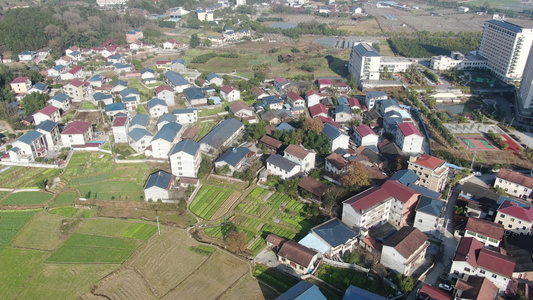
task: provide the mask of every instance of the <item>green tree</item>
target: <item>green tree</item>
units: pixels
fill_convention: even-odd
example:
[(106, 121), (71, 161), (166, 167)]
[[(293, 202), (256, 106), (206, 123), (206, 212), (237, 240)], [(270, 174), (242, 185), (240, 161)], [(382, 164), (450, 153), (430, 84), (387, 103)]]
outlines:
[(228, 238), (230, 233), (238, 230), (235, 224), (230, 222), (228, 222), (222, 226), (221, 229), (222, 237), (225, 241)]
[(199, 46), (200, 44), (200, 40), (197, 34), (192, 34), (190, 40), (189, 44), (191, 48), (195, 48)]
[(398, 287), (402, 293), (407, 293), (412, 291), (414, 286), (414, 283), (412, 278), (407, 276), (403, 274), (397, 274), (393, 279), (393, 281)]
[(44, 108), (47, 104), (48, 96), (47, 94), (35, 93), (31, 93), (26, 95), (23, 99), (22, 107), (23, 107), (26, 114), (26, 115), (30, 115), (32, 114), (37, 110)]
[(198, 177), (203, 179), (204, 178), (210, 173), (212, 169), (212, 165), (210, 160), (206, 157), (204, 157), (201, 162), (200, 165), (198, 173)]

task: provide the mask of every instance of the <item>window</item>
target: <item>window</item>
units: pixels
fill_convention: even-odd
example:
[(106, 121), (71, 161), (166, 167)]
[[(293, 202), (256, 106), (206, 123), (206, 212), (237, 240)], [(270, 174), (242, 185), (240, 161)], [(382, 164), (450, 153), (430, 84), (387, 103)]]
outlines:
[(512, 225), (510, 224), (509, 223), (508, 228), (512, 228)]
[(479, 273), (481, 274), (485, 274), (485, 271), (484, 270), (480, 270)]
[(513, 222), (516, 220), (513, 218), (511, 218), (510, 221)]
[(471, 270), (469, 268), (465, 267), (464, 270), (466, 272), (470, 272)]
[(500, 216), (502, 219), (506, 217), (505, 216), (504, 214), (500, 214)]
[(503, 221), (498, 221), (498, 224), (503, 224)]
[(418, 220), (420, 224), (421, 223), (424, 221), (421, 219)]
[(497, 278), (497, 275), (496, 274), (492, 274), (492, 278)]

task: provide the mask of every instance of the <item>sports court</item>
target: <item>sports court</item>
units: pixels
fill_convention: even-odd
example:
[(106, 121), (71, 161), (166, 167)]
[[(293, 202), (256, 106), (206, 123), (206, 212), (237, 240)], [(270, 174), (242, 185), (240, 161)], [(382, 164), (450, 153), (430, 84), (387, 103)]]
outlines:
[(485, 138), (481, 136), (463, 136), (458, 138), (469, 150), (480, 151), (484, 151), (499, 150), (496, 146), (492, 144)]

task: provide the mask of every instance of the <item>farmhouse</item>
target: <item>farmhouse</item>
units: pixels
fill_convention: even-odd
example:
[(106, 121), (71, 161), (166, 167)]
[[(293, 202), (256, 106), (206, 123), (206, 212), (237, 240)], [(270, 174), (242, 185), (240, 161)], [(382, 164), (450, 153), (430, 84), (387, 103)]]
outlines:
[(250, 149), (242, 147), (237, 147), (235, 148), (230, 148), (223, 154), (214, 162), (215, 168), (218, 170), (225, 166), (229, 166), (229, 175), (241, 168), (246, 159), (249, 155), (253, 154)]
[(529, 176), (520, 173), (505, 169), (502, 169), (498, 172), (494, 186), (504, 189), (510, 195), (524, 199), (530, 198), (533, 190), (533, 178)]
[(314, 249), (321, 253), (326, 257), (332, 259), (342, 259), (346, 253), (351, 252), (355, 247), (359, 233), (351, 229), (343, 223), (338, 218), (334, 218), (324, 223), (312, 228), (310, 232), (301, 240), (298, 243), (303, 245), (310, 249)]
[(242, 132), (245, 126), (239, 121), (235, 119), (231, 118), (223, 121), (199, 141), (200, 146), (202, 151), (207, 152), (218, 152), (221, 147), (224, 147), (232, 143), (234, 138)]
[(488, 246), (499, 247), (500, 242), (504, 234), (504, 230), (503, 225), (495, 223), (485, 220), (469, 217), (467, 223), (464, 236), (467, 237), (471, 237), (475, 238), (481, 242)]
[(172, 174), (178, 177), (189, 177), (194, 178), (198, 177), (198, 171), (201, 162), (201, 158), (200, 145), (192, 140), (186, 139), (188, 140), (183, 140), (178, 143), (174, 145), (168, 154), (169, 157)]
[(48, 149), (55, 149), (59, 148), (59, 143), (60, 135), (59, 130), (58, 123), (48, 120), (46, 120), (35, 127), (35, 131), (36, 131), (44, 135)]
[(314, 265), (318, 257), (318, 252), (310, 249), (293, 241), (290, 240), (283, 243), (278, 253), (278, 258), (279, 262), (285, 265), (290, 267), (299, 274), (305, 274), (309, 273), (314, 269)]
[(61, 138), (63, 147), (71, 147), (77, 145), (85, 145), (93, 137), (93, 133), (92, 126), (90, 122), (79, 121), (75, 121), (68, 124), (63, 130), (61, 134)]
[(429, 247), (428, 237), (417, 228), (404, 226), (383, 244), (380, 263), (385, 266), (400, 273), (408, 276), (414, 272), (425, 260), (425, 256), (428, 245)]
[(131, 129), (131, 125), (130, 127), (131, 131), (128, 134), (128, 142), (131, 147), (138, 153), (143, 152), (149, 145), (153, 137), (153, 135), (145, 129), (143, 128), (137, 128)]
[(153, 201), (162, 200), (162, 201), (170, 199), (170, 193), (175, 179), (173, 175), (167, 172), (163, 171), (158, 171), (149, 175), (144, 187), (145, 201)]
[(197, 122), (198, 118), (197, 113), (197, 109), (176, 109), (172, 112), (177, 118), (176, 122), (180, 123), (181, 124), (188, 124)]
[(10, 160), (12, 161), (25, 162), (29, 162), (33, 161), (38, 157), (44, 157), (48, 152), (48, 148), (45, 136), (41, 133), (35, 130), (33, 130), (24, 134), (12, 143), (12, 148), (8, 151)]
[(266, 167), (269, 174), (274, 175), (280, 176), (284, 180), (288, 179), (294, 176), (301, 171), (301, 166), (281, 156), (276, 154), (272, 154), (267, 158), (266, 163)]
[(172, 122), (164, 125), (157, 133), (153, 138), (151, 142), (152, 152), (152, 156), (156, 158), (167, 158), (168, 154), (171, 149), (172, 145), (180, 139), (181, 135), (182, 125), (177, 123)]
[(129, 123), (129, 118), (125, 115), (121, 115), (123, 116), (117, 116), (113, 119), (112, 128), (114, 140), (115, 143), (127, 143), (128, 141)]

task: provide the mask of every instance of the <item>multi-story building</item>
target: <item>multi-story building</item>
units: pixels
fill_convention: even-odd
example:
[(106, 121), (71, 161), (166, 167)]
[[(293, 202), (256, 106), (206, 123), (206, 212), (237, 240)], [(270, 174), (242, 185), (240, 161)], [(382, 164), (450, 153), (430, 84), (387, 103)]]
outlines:
[(10, 84), (11, 90), (16, 94), (23, 94), (27, 92), (31, 87), (31, 81), (29, 77), (16, 77)]
[(29, 162), (34, 161), (38, 157), (43, 157), (47, 155), (48, 151), (48, 147), (45, 135), (38, 131), (34, 130), (24, 134), (12, 143), (12, 148), (8, 151), (10, 160), (12, 161), (25, 162)]
[(501, 169), (498, 173), (495, 180), (494, 187), (498, 187), (504, 189), (507, 194), (517, 197), (521, 198), (526, 199), (530, 198), (533, 190), (533, 178), (524, 174), (505, 169)]
[(386, 241), (383, 245), (380, 262), (383, 265), (402, 274), (409, 276), (425, 261), (425, 257), (426, 251), (429, 245), (428, 237), (418, 229), (413, 227), (404, 226)]
[(410, 123), (403, 123), (398, 126), (399, 130), (396, 131), (395, 142), (401, 149), (404, 153), (411, 154), (418, 154), (422, 152), (422, 147), (424, 138), (420, 132), (415, 126), (414, 124)]
[(484, 23), (482, 37), (478, 54), (487, 59), (487, 65), (494, 75), (501, 80), (508, 81), (517, 81), (521, 79), (524, 71), (533, 40), (533, 28), (527, 28), (505, 21), (496, 20), (492, 19)]
[(301, 171), (300, 165), (292, 161), (281, 156), (276, 154), (272, 154), (267, 158), (266, 163), (266, 168), (269, 174), (279, 176), (282, 180), (290, 179)]
[(503, 225), (504, 229), (512, 232), (518, 234), (529, 234), (531, 231), (533, 223), (533, 210), (530, 206), (520, 205), (518, 203), (507, 200), (504, 200), (498, 209), (495, 221), (497, 223)]
[(112, 126), (112, 130), (115, 144), (116, 143), (127, 143), (128, 141), (129, 123), (129, 118), (125, 115), (119, 115), (121, 116), (116, 116), (113, 120)]
[(516, 110), (518, 119), (521, 120), (524, 118), (533, 118), (533, 112), (527, 109), (533, 108), (531, 104), (533, 100), (533, 49), (531, 49), (529, 55), (524, 71), (518, 92), (516, 94), (517, 101)]
[(348, 71), (357, 78), (359, 83), (364, 80), (379, 80), (379, 76), (380, 62), (381, 55), (370, 45), (366, 43), (360, 43), (353, 46), (348, 66)]
[(201, 153), (199, 144), (192, 140), (187, 139), (180, 142), (174, 145), (168, 154), (169, 157), (172, 174), (178, 177), (186, 177), (197, 178), (200, 165), (201, 161)]
[(430, 155), (424, 154), (417, 158), (411, 157), (411, 158), (408, 164), (408, 169), (412, 170), (418, 175), (419, 179), (418, 185), (429, 189), (437, 192), (441, 192), (445, 186), (449, 170), (444, 161), (436, 157)]
[(342, 221), (348, 225), (354, 227), (369, 228), (387, 222), (389, 222), (399, 228), (406, 225), (408, 219), (413, 213), (420, 194), (396, 181), (389, 180), (380, 187), (373, 187), (346, 200), (343, 203)]
[(93, 131), (91, 122), (79, 121), (75, 121), (65, 126), (65, 127), (61, 133), (61, 138), (63, 147), (71, 147), (75, 145), (83, 145), (87, 143), (93, 136)]
[(289, 160), (296, 163), (301, 166), (301, 171), (307, 172), (314, 168), (315, 166), (316, 153), (313, 150), (309, 151), (300, 146), (294, 145), (289, 145), (284, 151), (284, 157)]
[(84, 81), (77, 79), (75, 79), (70, 82), (64, 86), (63, 87), (63, 92), (68, 96), (74, 101), (80, 101), (86, 98), (91, 94), (93, 89), (89, 82)]
[(356, 127), (355, 126), (353, 133), (354, 138), (357, 146), (373, 146), (377, 147), (379, 139), (379, 137), (368, 125), (364, 124), (361, 125)]
[(467, 223), (464, 236), (467, 237), (472, 237), (478, 240), (485, 245), (495, 247), (499, 247), (499, 246), (504, 234), (504, 230), (503, 225), (499, 224), (486, 220), (469, 217)]
[(177, 109), (173, 111), (173, 113), (177, 118), (176, 122), (181, 124), (185, 124), (194, 123), (198, 120), (197, 111), (197, 109)]
[(156, 134), (153, 138), (150, 144), (152, 148), (152, 156), (155, 158), (164, 158), (168, 157), (168, 154), (172, 147), (176, 142), (180, 140), (183, 127), (181, 126), (183, 125), (173, 122), (164, 125)]

